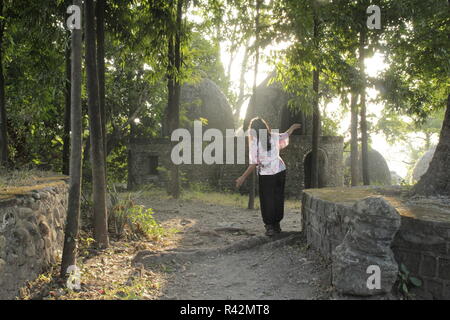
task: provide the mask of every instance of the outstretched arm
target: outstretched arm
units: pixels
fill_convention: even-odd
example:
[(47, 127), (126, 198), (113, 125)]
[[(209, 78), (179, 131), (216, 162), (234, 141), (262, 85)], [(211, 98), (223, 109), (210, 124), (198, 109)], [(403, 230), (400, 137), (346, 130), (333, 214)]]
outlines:
[(246, 179), (255, 169), (257, 165), (255, 164), (250, 164), (244, 173), (237, 179), (236, 180), (236, 188), (238, 188), (244, 183)]
[(300, 128), (301, 126), (300, 124), (296, 123), (292, 125), (291, 126), (286, 132), (289, 136), (296, 130)]

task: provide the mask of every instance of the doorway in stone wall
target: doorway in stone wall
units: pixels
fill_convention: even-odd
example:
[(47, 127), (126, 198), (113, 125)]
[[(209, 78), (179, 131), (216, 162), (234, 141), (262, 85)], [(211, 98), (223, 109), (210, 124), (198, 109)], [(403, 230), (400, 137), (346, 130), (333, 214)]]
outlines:
[[(319, 149), (319, 188), (322, 188), (327, 186), (327, 174), (326, 170), (327, 166), (327, 157), (324, 151)], [(311, 176), (312, 156), (312, 152), (309, 152), (306, 156), (304, 160), (303, 166), (304, 170), (304, 188), (307, 189), (311, 188), (312, 183), (311, 182)]]

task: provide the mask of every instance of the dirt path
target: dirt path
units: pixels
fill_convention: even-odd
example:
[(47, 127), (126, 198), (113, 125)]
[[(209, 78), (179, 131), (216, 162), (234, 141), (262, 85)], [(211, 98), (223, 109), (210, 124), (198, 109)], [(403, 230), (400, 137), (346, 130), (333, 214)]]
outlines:
[(327, 298), (329, 293), (328, 286), (329, 270), (311, 250), (307, 250), (300, 232), (301, 220), (300, 209), (287, 209), (282, 225), (283, 233), (276, 237), (270, 238), (263, 235), (264, 230), (259, 210), (249, 210), (233, 206), (210, 204), (198, 201), (182, 200), (141, 199), (141, 203), (153, 208), (156, 212), (155, 217), (166, 227), (180, 230), (168, 243), (164, 250), (146, 250), (139, 252), (134, 260), (135, 265), (151, 270), (164, 270), (168, 275), (165, 283), (161, 288), (159, 299), (197, 299), (201, 300), (216, 299), (314, 299)]

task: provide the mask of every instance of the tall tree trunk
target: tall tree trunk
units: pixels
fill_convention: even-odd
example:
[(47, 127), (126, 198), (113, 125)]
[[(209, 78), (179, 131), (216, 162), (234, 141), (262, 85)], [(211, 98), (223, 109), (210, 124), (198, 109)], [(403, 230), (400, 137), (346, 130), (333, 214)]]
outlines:
[[(67, 219), (65, 229), (65, 236), (60, 275), (64, 277), (69, 266), (76, 265), (77, 243), (79, 228), (80, 206), (82, 167), (82, 163), (81, 159), (82, 153), (82, 117), (81, 96), (82, 74), (82, 30), (75, 30), (72, 33), (71, 45), (72, 49), (71, 58), (71, 118), (71, 141), (70, 164), (70, 175)], [(73, 4), (82, 8), (82, 0), (74, 0)]]
[[(180, 74), (182, 58), (181, 53), (181, 38), (183, 15), (183, 10), (184, 0), (178, 0), (177, 13), (177, 31), (175, 39), (175, 68), (177, 72), (177, 77), (175, 78), (174, 91), (174, 113), (173, 118), (172, 131), (179, 128), (180, 106), (181, 88)], [(179, 166), (174, 166), (172, 173), (172, 179), (173, 183), (172, 190), (172, 196), (177, 199), (180, 197), (180, 185), (179, 170)]]
[[(181, 34), (183, 14), (183, 8), (184, 0), (177, 0), (176, 23), (176, 30), (175, 35), (169, 37), (168, 54), (169, 59), (168, 74), (168, 103), (166, 116), (167, 122), (167, 130), (166, 135), (171, 135), (171, 133), (179, 127), (180, 103), (181, 85), (180, 81), (181, 57)], [(179, 198), (180, 194), (179, 167), (176, 165), (172, 164), (170, 171), (170, 176), (168, 188), (168, 193), (175, 198)]]
[(102, 129), (101, 112), (99, 102), (99, 92), (96, 59), (95, 19), (94, 0), (85, 0), (86, 26), (86, 31), (85, 35), (86, 43), (86, 64), (89, 118), (92, 166), (93, 190), (94, 232), (94, 236), (97, 246), (103, 248), (108, 247), (109, 243), (108, 236), (106, 198), (106, 185), (104, 157), (104, 146), (102, 134)]
[(163, 130), (163, 136), (171, 136), (171, 129), (173, 121), (172, 119), (174, 112), (174, 93), (175, 89), (174, 70), (175, 63), (174, 36), (170, 34), (168, 37), (168, 59), (167, 76), (167, 80), (168, 98), (167, 107), (165, 111), (165, 116)]
[[(133, 154), (130, 149), (129, 151), (128, 149), (127, 156), (127, 168), (128, 172), (127, 177), (127, 190), (132, 191), (136, 186), (132, 170), (133, 157), (132, 159)], [(131, 123), (130, 121), (130, 133), (128, 141), (128, 145), (130, 146), (134, 139), (136, 135), (135, 133), (136, 129), (136, 126), (133, 120)]]
[(352, 91), (350, 108), (351, 110), (351, 157), (350, 155), (351, 161), (351, 185), (356, 187), (359, 183), (359, 174), (358, 163), (359, 165), (358, 158), (359, 157), (358, 150), (358, 111), (357, 102), (358, 94)]
[[(226, 76), (229, 83), (231, 80), (231, 72), (233, 61), (234, 61), (237, 49), (233, 48), (236, 44), (233, 40), (230, 44), (229, 60), (227, 65), (227, 69)], [(233, 36), (236, 34), (237, 26), (237, 24), (235, 24), (232, 32)], [(220, 38), (219, 41), (220, 43)]]
[(105, 81), (105, 34), (104, 30), (105, 20), (105, 10), (106, 0), (97, 0), (96, 8), (97, 36), (97, 66), (98, 72), (99, 94), (99, 104), (101, 113), (102, 127), (102, 135), (104, 142), (105, 166), (106, 170), (106, 157), (107, 153), (106, 138), (106, 112)]
[[(257, 96), (256, 92), (257, 86), (257, 79), (259, 63), (259, 58), (260, 45), (259, 41), (260, 35), (260, 26), (259, 22), (260, 18), (260, 9), (262, 4), (261, 0), (255, 0), (256, 2), (255, 33), (255, 60), (254, 71), (253, 92), (253, 96), (255, 106), (257, 101)], [(255, 196), (256, 184), (256, 171), (252, 171), (250, 178), (250, 186), (248, 204), (248, 209), (254, 209)]]
[(368, 140), (368, 136), (366, 114), (366, 80), (364, 60), (365, 60), (365, 49), (364, 49), (366, 41), (366, 31), (363, 26), (363, 28), (360, 33), (359, 54), (359, 63), (362, 82), (360, 97), (360, 120), (361, 138), (362, 172), (363, 185), (370, 185), (369, 169)]
[[(319, 188), (319, 148), (320, 126), (319, 93), (320, 69), (319, 65), (317, 63), (313, 72), (313, 89), (315, 96), (313, 104), (313, 117), (312, 140), (311, 163), (311, 188)], [(317, 16), (316, 8), (314, 8), (314, 32), (313, 30), (314, 42), (315, 47), (318, 51), (319, 31), (319, 22)]]
[[(3, 63), (3, 52), (5, 24), (6, 23), (3, 18), (0, 22), (0, 166), (7, 166), (8, 162), (8, 150), (7, 127), (7, 120), (5, 90), (5, 83)], [(0, 0), (0, 15), (4, 17), (4, 0)]]
[[(241, 65), (240, 75), (239, 86), (239, 92), (234, 115), (234, 121), (236, 125), (239, 124), (240, 115), (243, 103), (244, 103), (245, 99), (245, 75), (248, 63), (249, 57), (249, 53), (250, 39), (248, 39), (245, 46), (244, 55)], [(244, 128), (244, 132), (245, 130), (247, 128)]]
[(440, 134), (440, 138), (435, 153), (426, 173), (421, 178), (414, 188), (414, 192), (417, 194), (429, 196), (430, 195), (439, 195), (450, 196), (450, 93), (447, 99), (447, 107), (442, 128)]
[(63, 146), (62, 163), (62, 173), (65, 175), (69, 175), (70, 161), (70, 142), (71, 120), (71, 76), (71, 46), (69, 42), (66, 48), (65, 59), (66, 64), (65, 68), (66, 72), (65, 95), (65, 102), (64, 125)]

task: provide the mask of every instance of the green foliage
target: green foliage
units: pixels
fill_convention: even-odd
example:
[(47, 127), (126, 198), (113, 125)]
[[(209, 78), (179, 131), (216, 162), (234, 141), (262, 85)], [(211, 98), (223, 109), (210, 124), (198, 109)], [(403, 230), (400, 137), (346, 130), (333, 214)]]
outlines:
[(80, 255), (83, 256), (88, 256), (89, 254), (89, 250), (95, 242), (95, 239), (94, 239), (90, 237), (83, 237), (83, 236), (79, 238), (78, 250)]
[(110, 226), (113, 226), (115, 234), (120, 238), (124, 235), (127, 227), (129, 232), (128, 236), (135, 238), (144, 237), (158, 241), (168, 232), (155, 220), (153, 210), (150, 208), (145, 208), (144, 206), (136, 204), (136, 200), (140, 195), (142, 193), (128, 193), (124, 195), (119, 194), (114, 187), (110, 190), (111, 205), (109, 218), (110, 220)]
[(397, 286), (398, 291), (407, 299), (408, 299), (412, 298), (412, 294), (410, 292), (411, 288), (414, 287), (420, 287), (422, 286), (422, 282), (421, 280), (417, 278), (412, 276), (406, 266), (402, 263), (401, 262), (398, 275)]
[(386, 101), (388, 107), (394, 110), (409, 114), (418, 120), (425, 119), (431, 111), (444, 108), (446, 104), (447, 97), (450, 92), (449, 80), (450, 68), (450, 42), (447, 37), (450, 32), (450, 17), (448, 13), (448, 0), (431, 0), (426, 2), (418, 0), (399, 0), (397, 1), (386, 1), (386, 12), (388, 13), (384, 35), (386, 59), (389, 65), (378, 87), (382, 94), (382, 99)]

